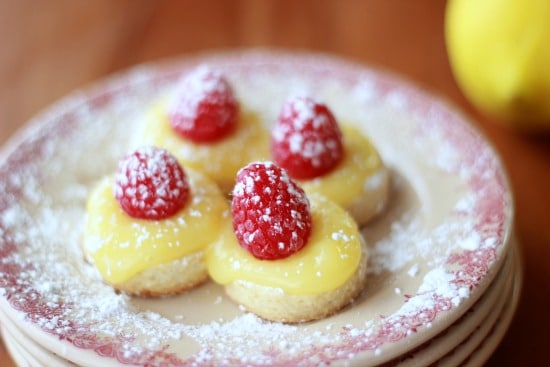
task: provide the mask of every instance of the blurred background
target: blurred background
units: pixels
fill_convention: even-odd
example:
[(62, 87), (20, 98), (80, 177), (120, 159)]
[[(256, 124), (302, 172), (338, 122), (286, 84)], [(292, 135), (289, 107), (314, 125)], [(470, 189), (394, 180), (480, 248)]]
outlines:
[(274, 47), (327, 52), (397, 71), (432, 89), (451, 92), (456, 99), (460, 94), (454, 89), (444, 50), (443, 21), (444, 0), (422, 0), (414, 2), (394, 0), (387, 1), (281, 0), (182, 0), (120, 0), (116, 1), (98, 0), (90, 2), (63, 0), (2, 0), (0, 4), (0, 118), (10, 129), (19, 125), (39, 110), (69, 91), (101, 76), (137, 63), (193, 53), (204, 50), (251, 47)]
[[(62, 96), (101, 77), (137, 64), (206, 51), (256, 47), (329, 53), (367, 65), (385, 69), (403, 76), (460, 107), (489, 139), (501, 155), (510, 176), (516, 202), (516, 222), (525, 264), (525, 280), (522, 299), (515, 320), (501, 345), (487, 366), (536, 366), (546, 363), (550, 338), (550, 147), (549, 134), (520, 134), (504, 127), (501, 123), (480, 113), (466, 98), (453, 77), (445, 45), (444, 27), (446, 0), (196, 0), (104, 0), (84, 1), (62, 0), (1, 0), (0, 5), (0, 144), (35, 114)], [(12, 366), (3, 348), (0, 355), (1, 366)]]

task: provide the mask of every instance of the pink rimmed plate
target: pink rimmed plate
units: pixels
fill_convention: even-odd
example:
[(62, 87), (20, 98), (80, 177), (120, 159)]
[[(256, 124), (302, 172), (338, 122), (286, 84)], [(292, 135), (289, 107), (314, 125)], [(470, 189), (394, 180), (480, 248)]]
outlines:
[[(439, 360), (447, 358), (449, 354), (457, 354), (457, 350), (462, 350), (464, 345), (469, 344), (475, 345), (475, 341), (483, 337), (481, 329), (488, 330), (499, 316), (504, 304), (508, 303), (511, 297), (515, 279), (518, 271), (516, 264), (516, 251), (510, 251), (502, 267), (492, 283), (474, 305), (457, 321), (451, 325), (438, 335), (425, 343), (419, 348), (400, 357), (396, 360), (384, 364), (385, 367), (393, 366), (398, 367), (431, 366), (436, 364)], [(514, 240), (510, 246), (517, 246)]]
[[(454, 108), (392, 75), (324, 55), (254, 51), (199, 56), (160, 64), (144, 65), (70, 95), (33, 120), (3, 151), (0, 168), (0, 308), (25, 333), (42, 346), (78, 364), (116, 366), (130, 364), (156, 366), (242, 364), (280, 366), (304, 366), (328, 363), (350, 363), (367, 367), (388, 361), (426, 342), (457, 320), (481, 297), (501, 267), (510, 237), (513, 204), (503, 167), (491, 146)], [(362, 295), (353, 304), (330, 318), (305, 325), (286, 325), (267, 322), (244, 312), (225, 297), (222, 289), (211, 283), (177, 297), (153, 300), (127, 297), (113, 292), (83, 260), (81, 247), (85, 197), (96, 180), (114, 170), (117, 159), (136, 144), (135, 133), (142, 126), (148, 107), (171, 90), (179, 75), (204, 62), (225, 71), (241, 102), (268, 124), (274, 120), (282, 103), (289, 95), (307, 93), (326, 102), (340, 121), (353, 124), (371, 137), (392, 172), (393, 192), (388, 208), (380, 218), (363, 229), (370, 251), (368, 283)]]
[(505, 300), (501, 306), (502, 310), (500, 312), (494, 311), (498, 316), (495, 322), (491, 324), (486, 319), (481, 323), (478, 329), (469, 339), (464, 342), (459, 344), (456, 349), (440, 360), (438, 365), (442, 367), (451, 367), (455, 366), (468, 367), (482, 366), (490, 357), (502, 340), (511, 323), (519, 302), (523, 279), (523, 273), (520, 250), (517, 247), (513, 250), (515, 271), (513, 273), (512, 287), (506, 294)]
[(16, 337), (9, 332), (2, 324), (0, 330), (2, 336), (2, 340), (17, 366), (24, 367), (49, 367), (53, 366), (58, 367), (71, 367), (75, 366), (73, 363), (59, 358), (51, 352), (36, 345), (34, 341), (25, 338), (23, 343), (19, 342)]

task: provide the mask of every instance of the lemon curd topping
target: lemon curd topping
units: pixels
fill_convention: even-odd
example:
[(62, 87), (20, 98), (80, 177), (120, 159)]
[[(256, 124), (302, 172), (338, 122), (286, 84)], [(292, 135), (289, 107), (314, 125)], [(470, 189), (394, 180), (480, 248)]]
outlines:
[(191, 189), (191, 195), (185, 206), (172, 217), (162, 220), (149, 220), (132, 218), (121, 209), (113, 194), (113, 178), (109, 177), (102, 179), (92, 192), (87, 201), (87, 218), (85, 230), (85, 251), (107, 283), (117, 284), (125, 281), (150, 267), (166, 263), (202, 251), (218, 238), (223, 220), (228, 216), (228, 203), (214, 182), (190, 169), (186, 169)]
[(166, 109), (166, 103), (162, 102), (154, 106), (145, 124), (143, 136), (147, 143), (164, 148), (172, 152), (183, 165), (202, 172), (217, 182), (225, 192), (232, 187), (236, 174), (241, 167), (252, 161), (268, 159), (269, 155), (268, 132), (255, 113), (242, 109), (237, 120), (237, 126), (229, 135), (217, 141), (206, 143), (196, 143), (180, 136), (172, 129)]
[(318, 195), (312, 195), (310, 199), (312, 220), (312, 230), (307, 244), (298, 252), (284, 259), (272, 260), (259, 260), (239, 245), (235, 235), (230, 221), (226, 221), (220, 237), (206, 252), (206, 265), (211, 278), (216, 282), (224, 285), (236, 281), (248, 281), (255, 284), (282, 289), (286, 293), (299, 295), (318, 294), (336, 289), (352, 277), (358, 268), (362, 253), (362, 238), (358, 231), (357, 224), (349, 214), (338, 205)]
[(306, 180), (297, 180), (307, 194), (310, 195), (314, 193), (320, 194), (332, 200), (345, 207), (351, 204), (357, 197), (363, 193), (365, 186), (371, 177), (384, 166), (376, 149), (367, 137), (354, 128), (348, 125), (341, 125), (342, 132), (344, 143), (344, 155), (336, 167), (331, 171), (317, 178)]

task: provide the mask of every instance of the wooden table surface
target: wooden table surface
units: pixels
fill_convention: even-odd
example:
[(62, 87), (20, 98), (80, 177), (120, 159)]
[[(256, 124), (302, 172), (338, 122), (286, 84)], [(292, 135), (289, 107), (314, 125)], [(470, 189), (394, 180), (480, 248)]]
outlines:
[[(221, 50), (248, 47), (270, 47), (327, 52), (369, 65), (381, 67), (400, 74), (416, 82), (422, 87), (446, 98), (463, 109), (476, 123), (500, 153), (509, 174), (516, 201), (516, 224), (524, 260), (525, 280), (521, 301), (514, 321), (501, 345), (488, 362), (487, 366), (540, 366), (548, 362), (550, 340), (550, 136), (523, 136), (503, 128), (495, 121), (481, 115), (466, 101), (454, 81), (446, 56), (443, 31), (445, 2), (441, 0), (404, 1), (400, 0), (263, 0), (209, 0), (161, 1), (131, 0), (80, 2), (68, 0), (3, 0), (0, 7), (0, 145), (31, 116), (66, 93), (104, 75), (138, 63), (207, 50)], [(14, 363), (2, 345), (0, 349), (0, 366), (13, 367)]]

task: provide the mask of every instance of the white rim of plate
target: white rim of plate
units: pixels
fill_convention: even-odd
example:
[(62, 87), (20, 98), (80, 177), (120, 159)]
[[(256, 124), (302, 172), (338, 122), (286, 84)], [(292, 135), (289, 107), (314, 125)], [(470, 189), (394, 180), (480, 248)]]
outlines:
[(39, 363), (33, 363), (28, 357), (24, 351), (22, 351), (20, 345), (17, 344), (4, 329), (3, 326), (0, 326), (0, 333), (5, 346), (11, 357), (16, 366), (21, 367), (27, 367), (31, 366), (36, 367), (40, 367), (43, 365)]
[(431, 365), (437, 361), (445, 358), (445, 356), (465, 343), (480, 329), (481, 325), (485, 324), (490, 321), (491, 317), (495, 312), (498, 314), (500, 309), (512, 292), (516, 269), (515, 262), (515, 255), (514, 251), (510, 251), (502, 268), (496, 278), (479, 300), (462, 318), (452, 325), (441, 334), (432, 339), (427, 342), (425, 347), (399, 357), (397, 367), (426, 366)]
[[(10, 342), (17, 347), (18, 351), (25, 356), (29, 355), (30, 356), (41, 364), (47, 366), (66, 367), (75, 366), (73, 363), (60, 357), (52, 351), (46, 349), (27, 336), (23, 331), (19, 329), (8, 319), (0, 312), (1, 327), (4, 339), (10, 339)], [(28, 360), (30, 358), (24, 357)], [(36, 364), (30, 364), (33, 366)]]
[(471, 344), (462, 346), (445, 358), (441, 360), (441, 367), (450, 366), (475, 367), (483, 365), (492, 355), (506, 334), (516, 312), (520, 297), (523, 280), (523, 271), (519, 251), (516, 247), (515, 252), (515, 267), (514, 278), (512, 284), (512, 288), (507, 295), (507, 299), (504, 303), (503, 308), (500, 312), (498, 318), (488, 330), (483, 339), (476, 344), (472, 342)]

